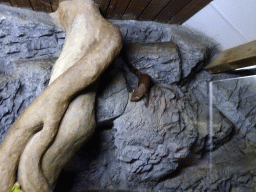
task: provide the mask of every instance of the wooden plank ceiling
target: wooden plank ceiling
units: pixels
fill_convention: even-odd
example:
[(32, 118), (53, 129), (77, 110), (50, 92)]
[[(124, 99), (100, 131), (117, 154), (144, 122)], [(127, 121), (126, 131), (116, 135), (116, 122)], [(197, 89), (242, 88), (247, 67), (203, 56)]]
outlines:
[[(165, 23), (177, 24), (181, 24), (187, 20), (197, 12), (213, 0), (94, 0), (95, 3), (99, 4), (101, 13), (108, 19), (133, 19), (147, 21), (155, 21)], [(59, 0), (0, 0), (0, 4), (10, 5), (10, 6), (27, 8), (35, 10), (35, 11), (52, 12), (56, 10), (58, 6)]]

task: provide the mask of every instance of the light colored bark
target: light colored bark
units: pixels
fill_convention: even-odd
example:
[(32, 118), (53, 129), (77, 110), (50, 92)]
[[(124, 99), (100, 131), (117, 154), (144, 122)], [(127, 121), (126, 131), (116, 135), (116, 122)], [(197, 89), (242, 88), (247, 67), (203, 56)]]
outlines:
[(58, 176), (62, 168), (80, 146), (87, 141), (94, 131), (95, 125), (94, 108), (97, 79), (117, 55), (120, 52), (122, 43), (120, 31), (101, 16), (97, 7), (89, 0), (73, 0), (60, 3), (58, 10), (51, 15), (56, 22), (63, 27), (66, 32), (66, 40), (61, 55), (55, 64), (49, 85), (18, 118), (10, 129), (0, 147), (0, 192), (5, 192), (13, 186), (17, 178), (17, 169), (18, 171), (18, 178), (22, 188), (25, 192), (36, 191), (48, 192), (53, 191)]

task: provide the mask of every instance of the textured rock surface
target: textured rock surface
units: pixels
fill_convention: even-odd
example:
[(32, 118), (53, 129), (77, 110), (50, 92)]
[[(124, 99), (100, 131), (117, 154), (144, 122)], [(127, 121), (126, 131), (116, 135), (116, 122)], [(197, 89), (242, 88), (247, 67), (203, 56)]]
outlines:
[[(230, 80), (224, 80), (239, 76), (239, 74), (224, 74), (212, 75), (206, 72), (202, 72), (196, 76), (196, 78), (187, 85), (181, 89), (172, 88), (177, 92), (179, 90), (178, 98), (184, 101), (185, 111), (192, 111), (193, 116), (190, 116), (190, 120), (194, 120), (194, 126), (198, 132), (197, 138), (192, 147), (190, 153), (185, 155), (179, 162), (179, 166), (173, 169), (172, 173), (161, 182), (141, 182), (144, 175), (148, 174), (140, 170), (150, 164), (144, 158), (145, 154), (149, 154), (150, 148), (145, 148), (148, 150), (137, 150), (142, 148), (146, 137), (158, 140), (147, 126), (138, 127), (133, 124), (140, 115), (134, 115), (126, 121), (120, 121), (118, 120), (130, 115), (129, 111), (113, 122), (118, 122), (122, 125), (114, 132), (109, 130), (103, 131), (98, 130), (98, 140), (103, 143), (91, 151), (96, 151), (100, 148), (99, 155), (95, 155), (93, 159), (87, 156), (78, 161), (80, 163), (75, 183), (71, 188), (75, 191), (83, 189), (100, 189), (104, 188), (113, 189), (129, 189), (129, 191), (142, 191), (146, 189), (153, 191), (173, 191), (177, 192), (186, 191), (227, 191), (238, 192), (255, 191), (255, 170), (256, 166), (255, 157), (255, 146), (250, 139), (244, 139), (244, 134), (240, 133), (239, 127), (233, 125), (232, 118), (228, 118), (223, 112), (218, 110), (218, 102), (215, 101), (216, 98), (225, 103), (225, 97), (219, 93), (225, 87), (230, 87), (222, 92), (229, 96), (236, 95)], [(238, 91), (241, 87), (245, 88), (240, 91), (242, 98), (237, 96), (232, 99), (234, 104), (239, 100), (241, 104), (249, 102), (255, 88), (253, 78), (247, 80), (242, 78), (240, 83), (234, 80), (234, 83), (243, 87), (237, 86)], [(209, 104), (210, 100), (209, 93), (209, 81), (214, 81), (215, 85), (211, 94), (215, 95), (213, 101), (213, 128), (211, 132), (209, 125)], [(248, 106), (248, 112), (253, 112), (254, 108), (253, 103)], [(148, 121), (145, 113), (139, 122)], [(254, 113), (247, 113), (250, 120), (255, 117)], [(133, 105), (138, 106), (144, 105), (144, 100)], [(246, 138), (250, 136), (251, 131), (247, 131)], [(230, 112), (235, 115), (234, 107)], [(124, 123), (128, 121), (133, 122), (128, 125)], [(147, 170), (149, 175), (152, 167)], [(129, 178), (125, 173), (130, 172)], [(84, 154), (88, 148), (84, 151), (79, 151)], [(143, 165), (135, 162), (144, 162)], [(145, 112), (150, 109), (144, 108)], [(96, 185), (99, 180), (100, 186)], [(141, 133), (148, 130), (148, 133)], [(131, 111), (136, 107), (131, 107)], [(244, 117), (240, 121), (244, 122)], [(159, 166), (159, 164), (155, 164), (154, 166)], [(248, 102), (243, 101), (244, 98)], [(121, 141), (116, 139), (121, 138)]]
[(178, 46), (182, 64), (182, 78), (186, 78), (190, 76), (194, 75), (194, 73), (201, 69), (210, 54), (215, 52), (216, 45), (211, 41), (207, 38), (188, 29), (182, 26), (177, 25), (159, 24), (161, 23), (151, 22), (129, 21), (123, 21), (113, 20), (111, 21), (119, 27), (121, 31), (123, 36), (124, 42), (129, 43), (133, 42), (138, 43), (166, 42), (174, 42)]
[(107, 70), (101, 78), (101, 80), (99, 84), (97, 95), (96, 106), (96, 120), (98, 124), (106, 124), (122, 114), (123, 114), (124, 111), (127, 105), (128, 99), (128, 92), (123, 72), (119, 70)]
[(37, 13), (30, 10), (15, 8), (15, 9), (9, 6), (0, 5), (0, 61), (2, 58), (6, 62), (12, 59), (24, 59), (38, 57), (43, 57), (47, 58), (52, 57), (58, 57), (62, 48), (64, 42), (65, 34), (62, 29), (55, 25), (49, 15), (45, 13)]
[(124, 51), (127, 56), (127, 59), (132, 66), (134, 66), (143, 73), (150, 75), (152, 79), (155, 83), (159, 83), (165, 85), (170, 85), (175, 82), (176, 83), (180, 81), (181, 77), (181, 62), (178, 48), (175, 43), (169, 42), (159, 43), (139, 43), (125, 44)]
[(216, 109), (215, 105), (212, 105), (212, 118), (214, 123), (212, 125), (213, 129), (214, 130), (210, 131), (210, 100), (209, 83), (214, 80), (220, 79), (231, 78), (236, 75), (224, 74), (213, 75), (204, 71), (198, 74), (195, 79), (185, 86), (185, 95), (186, 105), (191, 107), (195, 114), (197, 124), (198, 134), (197, 144), (194, 147), (194, 151), (198, 152), (201, 151), (208, 151), (214, 149), (230, 139), (234, 131), (234, 127), (232, 123), (217, 109)]
[(54, 63), (56, 59), (46, 59), (44, 60), (29, 60), (14, 62), (8, 66), (11, 68), (0, 68), (2, 75), (0, 75), (0, 129), (0, 143), (12, 124), (22, 111), (43, 91), (48, 85), (51, 70)]
[(238, 137), (234, 137), (230, 142), (224, 145), (207, 157), (193, 165), (184, 169), (181, 169), (176, 176), (161, 183), (156, 187), (159, 191), (171, 191), (175, 192), (184, 191), (188, 192), (193, 191), (204, 191), (211, 192), (218, 191), (245, 192), (252, 192), (256, 190), (256, 168), (255, 151), (251, 148), (247, 148), (244, 140)]
[(235, 125), (236, 129), (241, 135), (246, 137), (246, 140), (254, 145), (256, 144), (256, 123), (255, 119), (256, 111), (256, 96), (255, 98), (256, 90), (256, 86), (255, 77), (239, 78), (221, 81), (216, 81), (212, 82), (212, 90), (213, 102), (220, 111)]
[(156, 86), (151, 88), (149, 107), (146, 108), (143, 100), (139, 102), (129, 102), (129, 103), (123, 115), (114, 121), (114, 125), (113, 128), (117, 130), (115, 136), (115, 145), (117, 148), (117, 158), (126, 163), (125, 168), (128, 174), (128, 181), (134, 180), (141, 181), (156, 181), (173, 172), (178, 166), (180, 160), (186, 158), (190, 151), (190, 148), (195, 141), (197, 133), (190, 115), (194, 113), (184, 108), (184, 101), (177, 99), (180, 97), (169, 89)]
[[(9, 6), (0, 5), (0, 82), (0, 120), (0, 143), (9, 128), (21, 112), (45, 89), (48, 84), (52, 66), (55, 61), (54, 57), (58, 57), (62, 48), (64, 42), (65, 34), (62, 29), (61, 29), (54, 24), (48, 14), (42, 13), (37, 13), (30, 10), (26, 10), (17, 8), (13, 8)], [(38, 60), (43, 58), (47, 60)], [(17, 60), (22, 60), (18, 62)]]
[[(129, 94), (126, 87), (134, 89), (138, 82), (137, 76), (132, 73), (120, 57), (102, 77), (99, 86), (97, 105), (97, 122), (102, 125), (97, 130), (91, 141), (79, 151), (66, 167), (56, 191), (63, 189), (76, 191), (87, 190), (107, 190), (181, 192), (204, 191), (210, 192), (217, 191), (245, 192), (255, 191), (256, 182), (255, 141), (255, 88), (254, 78), (222, 81), (217, 80), (239, 77), (239, 74), (224, 74), (212, 75), (204, 71), (199, 73), (206, 61), (214, 51), (215, 45), (206, 38), (181, 26), (160, 24), (152, 22), (124, 21), (113, 21), (112, 22), (120, 28), (126, 45), (135, 43), (144, 49), (140, 52), (129, 52), (128, 57), (130, 62), (143, 71), (148, 64), (154, 63), (154, 71), (151, 67), (149, 71), (155, 82), (169, 86), (156, 85), (151, 89), (149, 108), (145, 107), (145, 98), (136, 103), (129, 102)], [(65, 38), (65, 33), (51, 22), (48, 15), (20, 9), (10, 9), (0, 5), (0, 141), (16, 118), (48, 84), (54, 57), (58, 57)], [(173, 42), (178, 46), (170, 52), (167, 47), (168, 55), (164, 51), (152, 52), (145, 50), (149, 45), (156, 45), (161, 42)], [(170, 76), (163, 80), (161, 75), (156, 74), (160, 71), (166, 72), (170, 68), (159, 68), (166, 60), (173, 69)], [(210, 118), (210, 93), (212, 97), (212, 118), (213, 122), (211, 131), (209, 122)], [(214, 81), (210, 92), (209, 81)], [(71, 183), (67, 182), (65, 178), (69, 178)]]

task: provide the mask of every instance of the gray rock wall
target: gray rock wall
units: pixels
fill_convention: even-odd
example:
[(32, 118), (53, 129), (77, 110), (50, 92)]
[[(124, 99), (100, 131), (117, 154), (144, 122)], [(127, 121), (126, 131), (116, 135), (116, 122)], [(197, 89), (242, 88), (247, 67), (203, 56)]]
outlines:
[(45, 58), (54, 57), (58, 57), (62, 48), (64, 42), (65, 34), (60, 28), (53, 23), (49, 15), (45, 13), (37, 13), (30, 10), (27, 10), (0, 5), (0, 59), (1, 63), (7, 63), (11, 60), (23, 59), (44, 57)]
[(11, 62), (13, 63), (9, 65), (9, 70), (1, 71), (4, 72), (0, 76), (0, 143), (1, 143), (8, 130), (11, 126), (14, 121), (27, 106), (47, 87), (49, 81), (50, 75), (51, 70), (55, 59), (47, 59), (43, 60), (31, 60)]
[(179, 82), (182, 78), (182, 68), (181, 70), (182, 65), (178, 47), (175, 43), (168, 41), (170, 42), (141, 43), (136, 43), (126, 44), (123, 49), (126, 55), (127, 55), (127, 59), (131, 65), (135, 67), (143, 73), (150, 75), (153, 81), (160, 84), (165, 85), (171, 85)]
[(129, 102), (129, 103), (123, 115), (115, 120), (113, 128), (116, 129), (115, 138), (115, 142), (117, 158), (124, 163), (123, 165), (127, 171), (127, 178), (126, 180), (135, 182), (148, 181), (157, 181), (176, 170), (179, 164), (180, 159), (185, 158), (189, 153), (191, 147), (195, 141), (197, 136), (197, 132), (192, 119), (190, 116), (193, 112), (185, 109), (183, 100), (178, 100), (179, 96), (169, 89), (161, 87), (155, 86), (151, 88), (150, 99), (150, 103), (148, 107), (145, 107), (144, 101), (138, 102)]
[[(66, 166), (55, 191), (78, 191), (105, 190), (182, 192), (203, 191), (211, 192), (216, 191), (246, 192), (256, 190), (255, 132), (255, 84), (253, 78), (246, 80), (218, 81), (222, 79), (228, 79), (241, 76), (237, 74), (223, 74), (213, 75), (203, 71), (203, 67), (216, 51), (216, 45), (209, 39), (182, 26), (162, 24), (153, 22), (125, 21), (110, 20), (119, 27), (122, 33), (126, 50), (127, 62), (135, 66), (143, 72), (151, 75), (154, 82), (149, 93), (149, 106), (145, 106), (146, 98), (134, 103), (129, 101), (131, 94), (128, 90), (136, 88), (139, 79), (129, 68), (120, 56), (101, 77), (97, 96), (96, 115), (99, 126), (90, 142), (82, 148)], [(12, 124), (21, 112), (45, 89), (48, 84), (52, 67), (61, 50), (65, 37), (65, 33), (55, 25), (47, 14), (21, 9), (7, 7), (0, 5), (0, 143)], [(210, 109), (210, 95), (212, 95), (212, 113)], [(213, 124), (209, 123), (211, 113)], [(213, 81), (211, 88), (208, 84)]]
[(111, 20), (111, 22), (117, 25), (120, 29), (122, 33), (123, 37), (125, 43), (141, 43), (164, 42), (168, 42), (170, 41), (177, 44), (181, 58), (182, 66), (182, 78), (186, 78), (193, 74), (202, 68), (205, 63), (204, 60), (206, 60), (211, 54), (216, 52), (216, 44), (212, 42), (209, 38), (196, 33), (182, 26), (178, 25), (174, 25), (162, 24), (154, 22), (142, 22), (133, 20), (131, 21), (125, 21)]
[(44, 13), (39, 13), (29, 10), (14, 8), (8, 6), (0, 5), (0, 82), (0, 143), (8, 130), (14, 121), (23, 110), (47, 87), (50, 76), (52, 66), (61, 51), (64, 42), (65, 34), (59, 27), (54, 24), (48, 14)]
[(256, 143), (256, 123), (255, 119), (256, 111), (256, 96), (255, 98), (256, 91), (256, 87), (255, 76), (252, 77), (231, 79), (223, 81), (212, 81), (212, 89), (213, 101), (218, 109), (234, 124), (236, 128), (236, 132), (237, 132), (247, 139), (247, 142), (252, 143), (254, 146)]

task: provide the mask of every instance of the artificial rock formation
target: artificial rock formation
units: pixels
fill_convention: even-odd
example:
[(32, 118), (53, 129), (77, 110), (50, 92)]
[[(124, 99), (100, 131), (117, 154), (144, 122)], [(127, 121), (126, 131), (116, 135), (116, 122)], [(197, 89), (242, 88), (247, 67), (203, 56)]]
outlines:
[(154, 82), (162, 84), (167, 86), (180, 81), (182, 77), (181, 72), (182, 72), (181, 67), (181, 63), (179, 55), (179, 51), (177, 45), (170, 41), (166, 42), (144, 43), (136, 43), (126, 44), (124, 47), (124, 51), (128, 58), (127, 59), (131, 65), (135, 66), (139, 70), (143, 73), (150, 75)]
[(88, 139), (93, 132), (95, 127), (94, 108), (94, 103), (98, 78), (121, 50), (121, 36), (119, 30), (107, 21), (101, 16), (97, 7), (89, 0), (75, 0), (61, 3), (58, 10), (50, 16), (66, 31), (66, 41), (59, 59), (55, 63), (50, 82), (50, 84), (23, 112), (13, 124), (1, 145), (0, 152), (0, 181), (1, 191), (8, 191), (16, 181), (17, 177), (16, 173), (18, 169), (18, 179), (21, 186), (24, 191), (52, 191), (56, 180), (61, 169), (72, 154), (82, 143)]
[[(180, 55), (182, 72), (180, 81), (170, 83), (169, 86), (156, 85), (152, 87), (148, 108), (145, 107), (144, 99), (137, 103), (128, 103), (125, 112), (113, 121), (112, 129), (102, 128), (97, 130), (90, 143), (77, 153), (70, 163), (66, 167), (63, 176), (73, 181), (64, 187), (74, 191), (93, 190), (105, 191), (103, 189), (133, 191), (156, 191), (167, 192), (172, 191), (179, 192), (184, 191), (188, 192), (195, 191), (243, 191), (255, 191), (255, 160), (253, 150), (243, 138), (244, 136), (238, 133), (238, 128), (224, 109), (232, 109), (232, 113), (244, 118), (239, 118), (239, 124), (251, 122), (251, 118), (255, 116), (250, 109), (256, 109), (252, 103), (247, 117), (245, 117), (242, 109), (243, 105), (254, 99), (250, 96), (254, 89), (241, 89), (238, 85), (233, 94), (234, 86), (228, 88), (224, 96), (217, 92), (224, 87), (228, 87), (230, 83), (223, 81), (213, 84), (213, 129), (211, 133), (209, 125), (210, 109), (209, 83), (213, 81), (239, 77), (239, 74), (210, 74), (204, 71), (198, 72), (206, 62), (210, 52), (213, 51), (214, 46), (201, 36), (181, 26), (173, 25), (167, 25), (151, 22), (125, 21), (112, 21), (121, 29), (125, 43), (139, 43), (148, 47), (147, 43), (171, 41), (177, 44)], [(146, 50), (140, 57), (128, 56), (133, 64), (145, 71), (151, 68), (157, 59), (149, 58)], [(249, 138), (253, 130), (253, 123), (249, 123), (247, 135)], [(224, 97), (231, 95), (232, 102), (226, 103)], [(164, 116), (179, 118), (179, 122), (172, 121)], [(144, 63), (151, 64), (150, 68), (144, 69)], [(153, 113), (152, 106), (159, 109)], [(154, 124), (155, 119), (159, 119), (159, 123)], [(225, 103), (229, 108), (221, 107)], [(239, 102), (240, 106), (236, 109), (234, 108)], [(157, 65), (162, 65), (160, 58)], [(223, 102), (215, 102), (218, 98)], [(156, 76), (154, 82), (159, 82)], [(129, 85), (133, 83), (131, 78), (130, 81)], [(242, 102), (244, 97), (247, 102)], [(163, 110), (166, 103), (167, 109)], [(174, 64), (178, 60), (172, 60)], [(174, 115), (176, 111), (180, 115)], [(187, 119), (185, 125), (183, 119)], [(170, 143), (169, 147), (164, 143)], [(247, 166), (242, 162), (248, 162)], [(179, 82), (185, 83), (180, 86)], [(61, 181), (59, 186), (64, 185)], [(255, 85), (248, 85), (252, 88)], [(165, 97), (172, 94), (172, 97)], [(130, 78), (128, 73), (126, 78)], [(238, 97), (240, 92), (242, 97)], [(172, 111), (167, 110), (172, 107)]]
[[(210, 74), (205, 71), (199, 72), (216, 46), (208, 39), (182, 26), (161, 24), (154, 22), (124, 21), (110, 20), (121, 29), (128, 63), (134, 65), (144, 73), (152, 75), (153, 84), (149, 96), (149, 104), (146, 108), (144, 97), (138, 102), (130, 102), (131, 95), (128, 90), (137, 88), (138, 80), (135, 74), (130, 71), (121, 57), (116, 60), (100, 78), (96, 98), (96, 120), (99, 125), (88, 144), (78, 151), (63, 169), (56, 187), (56, 191), (95, 191), (159, 191), (163, 192), (220, 191), (244, 192), (255, 191), (256, 182), (255, 139), (255, 96), (255, 85), (253, 77), (241, 79), (223, 80), (241, 76), (237, 74)], [(63, 42), (65, 34), (58, 26), (54, 25), (47, 14), (31, 18), (22, 14), (37, 14), (31, 11), (25, 11), (15, 8), (7, 8), (12, 10), (12, 16), (1, 16), (0, 28), (8, 28), (0, 38), (0, 46), (5, 47), (0, 56), (0, 136), (4, 136), (5, 132), (25, 107), (45, 88), (48, 83), (52, 66)], [(63, 145), (56, 140), (47, 153), (51, 155), (50, 151), (54, 152), (53, 157), (58, 159), (58, 154), (67, 149), (55, 150), (54, 146)], [(209, 102), (212, 102), (212, 116), (213, 124), (211, 132), (209, 127), (210, 109)], [(28, 29), (31, 26), (37, 26), (35, 38)], [(10, 20), (20, 15), (25, 19), (17, 22), (17, 18)], [(62, 129), (62, 132), (70, 133), (71, 129)], [(21, 46), (31, 49), (17, 49)], [(209, 89), (212, 94), (212, 101), (209, 96)], [(36, 44), (38, 37), (41, 44)], [(1, 10), (0, 14), (8, 14)], [(211, 90), (209, 84), (213, 80)], [(56, 41), (50, 41), (54, 36)], [(84, 129), (79, 129), (83, 135)]]

